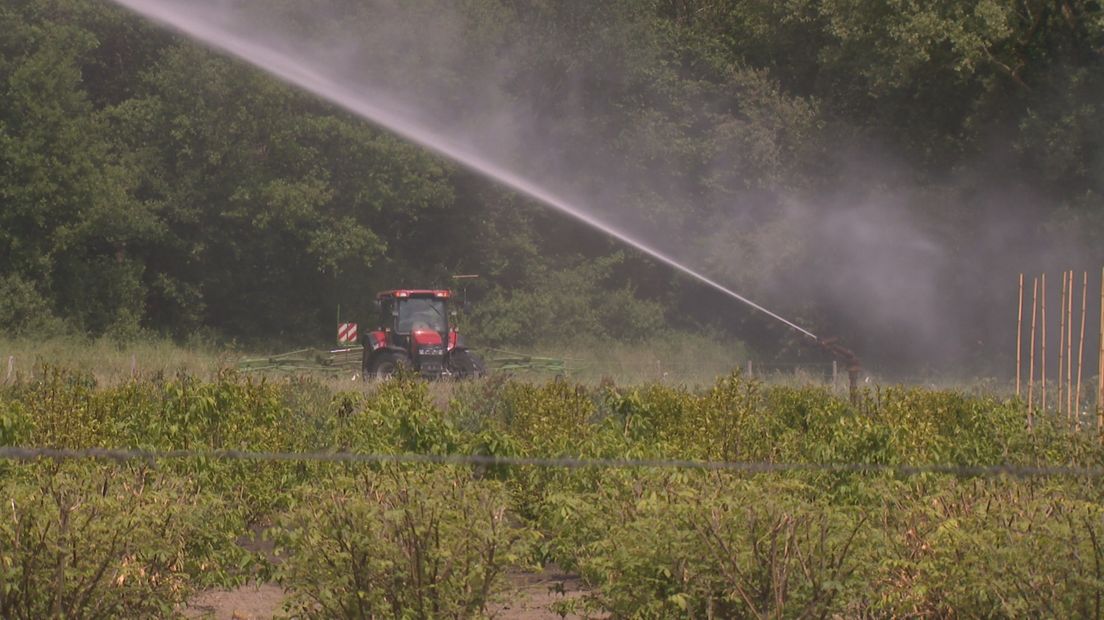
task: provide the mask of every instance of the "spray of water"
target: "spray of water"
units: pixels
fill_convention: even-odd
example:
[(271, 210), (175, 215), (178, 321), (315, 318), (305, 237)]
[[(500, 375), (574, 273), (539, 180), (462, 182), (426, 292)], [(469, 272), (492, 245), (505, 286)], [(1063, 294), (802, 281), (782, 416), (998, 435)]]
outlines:
[(408, 140), (440, 154), (472, 170), (576, 219), (729, 296), (759, 311), (814, 340), (819, 338), (810, 331), (690, 268), (610, 225), (531, 180), (491, 160), (467, 146), (445, 139), (418, 122), (372, 101), (349, 86), (328, 78), (318, 68), (270, 45), (247, 39), (179, 4), (173, 4), (157, 0), (112, 0), (120, 5), (212, 47), (251, 64), (279, 79), (310, 92)]

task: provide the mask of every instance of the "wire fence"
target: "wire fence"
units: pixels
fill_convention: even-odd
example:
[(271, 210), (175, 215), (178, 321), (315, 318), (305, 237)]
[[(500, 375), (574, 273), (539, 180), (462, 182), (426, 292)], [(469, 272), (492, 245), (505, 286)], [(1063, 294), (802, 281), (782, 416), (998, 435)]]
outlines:
[(521, 457), (461, 454), (405, 454), (330, 452), (262, 452), (231, 450), (147, 450), (96, 448), (73, 449), (9, 446), (0, 448), (0, 460), (16, 461), (89, 459), (122, 462), (144, 461), (153, 464), (160, 460), (177, 460), (194, 459), (269, 462), (310, 462), (366, 464), (421, 464), (528, 467), (574, 469), (658, 469), (722, 471), (753, 474), (803, 472), (872, 474), (885, 473), (907, 476), (926, 474), (941, 474), (968, 477), (1017, 477), (1024, 478), (1053, 477), (1104, 478), (1104, 467), (1083, 467), (1040, 465), (985, 465), (977, 466), (930, 464), (908, 465), (857, 463), (792, 463), (761, 461), (714, 461), (667, 459), (632, 459), (553, 457)]

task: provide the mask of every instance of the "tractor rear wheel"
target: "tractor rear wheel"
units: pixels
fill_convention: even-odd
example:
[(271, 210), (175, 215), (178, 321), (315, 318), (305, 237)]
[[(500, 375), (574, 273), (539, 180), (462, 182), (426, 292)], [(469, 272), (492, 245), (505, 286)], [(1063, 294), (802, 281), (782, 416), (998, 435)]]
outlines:
[(449, 369), (453, 376), (458, 379), (470, 379), (482, 377), (486, 374), (486, 368), (484, 362), (477, 356), (471, 352), (465, 349), (461, 349), (452, 351), (449, 357)]
[(386, 351), (374, 357), (369, 363), (365, 371), (365, 379), (373, 378), (379, 380), (386, 380), (398, 372), (402, 369), (410, 368), (410, 362), (406, 356), (396, 352), (390, 351)]

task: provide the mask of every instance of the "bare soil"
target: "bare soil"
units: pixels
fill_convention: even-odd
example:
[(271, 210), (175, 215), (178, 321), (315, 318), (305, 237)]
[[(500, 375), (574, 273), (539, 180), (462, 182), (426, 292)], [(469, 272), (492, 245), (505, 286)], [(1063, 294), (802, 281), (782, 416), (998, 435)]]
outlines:
[(586, 591), (585, 586), (578, 577), (563, 572), (554, 566), (550, 566), (540, 573), (516, 573), (509, 576), (507, 592), (503, 598), (506, 602), (489, 606), (488, 612), (491, 617), (500, 620), (581, 620), (581, 616), (571, 614), (563, 616), (550, 610), (551, 605), (558, 602), (581, 597)]
[(232, 590), (210, 590), (202, 592), (190, 600), (188, 606), (184, 611), (185, 617), (221, 620), (257, 620), (275, 618), (280, 611), (285, 597), (283, 589), (273, 584), (256, 584), (243, 586)]
[[(557, 602), (582, 596), (586, 590), (578, 577), (563, 572), (554, 567), (550, 567), (539, 573), (516, 573), (509, 576), (507, 591), (501, 599), (507, 601), (489, 605), (488, 614), (498, 620), (581, 620), (580, 616), (571, 615), (563, 616), (550, 610), (549, 606)], [(212, 620), (264, 620), (279, 617), (285, 597), (284, 591), (277, 585), (265, 583), (244, 586), (231, 590), (210, 590), (202, 592), (190, 600), (183, 614), (189, 618)]]

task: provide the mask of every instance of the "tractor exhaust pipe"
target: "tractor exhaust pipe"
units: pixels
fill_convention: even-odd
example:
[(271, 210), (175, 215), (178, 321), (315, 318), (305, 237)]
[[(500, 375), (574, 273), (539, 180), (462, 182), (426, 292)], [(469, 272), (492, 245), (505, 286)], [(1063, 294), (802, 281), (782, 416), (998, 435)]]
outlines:
[(829, 338), (817, 339), (818, 344), (830, 352), (845, 364), (847, 369), (849, 384), (849, 393), (850, 401), (853, 406), (857, 406), (859, 401), (858, 392), (858, 378), (861, 371), (861, 364), (859, 359), (855, 353), (849, 349), (842, 346), (839, 341), (841, 339), (834, 337)]

